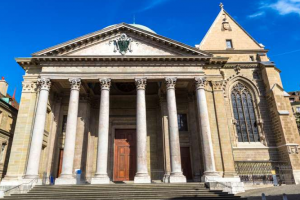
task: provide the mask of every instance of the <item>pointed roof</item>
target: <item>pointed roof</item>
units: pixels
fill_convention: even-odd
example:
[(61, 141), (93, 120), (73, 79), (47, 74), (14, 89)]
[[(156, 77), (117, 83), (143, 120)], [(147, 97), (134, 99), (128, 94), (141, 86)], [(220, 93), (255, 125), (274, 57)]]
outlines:
[(154, 42), (165, 45), (174, 49), (174, 50), (182, 52), (182, 54), (186, 55), (201, 56), (213, 56), (209, 53), (190, 46), (168, 38), (162, 36), (157, 34), (149, 28), (147, 29), (140, 26), (125, 24), (127, 23), (121, 23), (115, 25), (109, 26), (101, 30), (85, 35), (63, 43), (57, 45), (37, 52), (31, 55), (35, 57), (38, 56), (65, 56), (72, 51), (92, 45), (108, 38), (119, 33), (124, 32), (129, 32), (145, 38)]
[[(233, 44), (234, 49), (241, 50), (246, 50), (253, 49), (261, 50), (265, 48), (255, 40), (237, 21), (224, 9), (224, 6), (221, 2), (220, 7), (221, 9), (219, 13), (208, 31), (199, 45), (199, 49), (204, 50), (226, 50), (226, 39), (231, 39)], [(229, 25), (228, 29), (223, 29), (224, 23), (230, 24)]]

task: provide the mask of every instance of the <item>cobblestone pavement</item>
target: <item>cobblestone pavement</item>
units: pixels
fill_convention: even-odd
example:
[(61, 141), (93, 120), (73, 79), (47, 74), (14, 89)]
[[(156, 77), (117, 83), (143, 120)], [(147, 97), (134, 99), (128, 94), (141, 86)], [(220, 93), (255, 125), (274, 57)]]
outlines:
[(261, 196), (262, 193), (265, 193), (267, 200), (280, 200), (284, 199), (282, 197), (283, 193), (287, 194), (288, 200), (300, 200), (300, 185), (283, 185), (285, 186), (272, 187), (266, 188), (262, 188), (250, 190), (246, 191), (247, 192), (236, 194), (243, 197), (248, 197), (248, 200), (260, 200), (262, 199)]

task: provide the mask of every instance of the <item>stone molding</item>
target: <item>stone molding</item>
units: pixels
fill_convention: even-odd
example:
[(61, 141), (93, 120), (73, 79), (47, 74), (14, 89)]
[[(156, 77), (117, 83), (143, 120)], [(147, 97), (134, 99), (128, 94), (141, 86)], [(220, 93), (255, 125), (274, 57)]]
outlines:
[(32, 93), (37, 91), (37, 86), (36, 82), (23, 82), (22, 85), (22, 93)]
[(175, 89), (176, 81), (177, 83), (177, 78), (175, 77), (166, 77), (165, 79), (167, 90), (170, 89)]
[(71, 85), (71, 90), (80, 90), (81, 80), (80, 78), (71, 78), (73, 79), (69, 79), (69, 81)]
[(37, 81), (38, 88), (41, 90), (45, 90), (49, 91), (51, 86), (51, 80), (48, 78), (39, 78)]
[(136, 86), (137, 90), (145, 90), (146, 88), (147, 82), (147, 78), (136, 78), (135, 81)]
[(197, 77), (196, 79), (195, 77), (195, 82), (196, 90), (203, 89), (205, 88), (205, 83), (206, 85), (207, 81), (205, 77)]
[(101, 90), (110, 90), (111, 84), (111, 79), (110, 78), (106, 78), (104, 79), (99, 79), (100, 84), (101, 86)]

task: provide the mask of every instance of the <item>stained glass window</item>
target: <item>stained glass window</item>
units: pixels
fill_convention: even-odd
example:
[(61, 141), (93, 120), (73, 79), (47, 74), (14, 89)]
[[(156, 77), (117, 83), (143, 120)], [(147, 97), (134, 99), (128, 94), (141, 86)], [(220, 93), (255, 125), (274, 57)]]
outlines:
[(236, 130), (239, 142), (258, 142), (259, 140), (259, 136), (254, 106), (252, 96), (248, 89), (242, 84), (241, 83), (237, 83), (232, 89), (231, 98), (233, 110), (233, 114), (234, 118), (236, 121)]

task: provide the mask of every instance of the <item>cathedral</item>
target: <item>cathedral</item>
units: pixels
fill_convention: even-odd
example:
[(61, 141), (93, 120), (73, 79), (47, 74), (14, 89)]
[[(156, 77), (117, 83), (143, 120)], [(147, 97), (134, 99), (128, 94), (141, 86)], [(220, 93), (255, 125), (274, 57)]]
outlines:
[(230, 16), (221, 5), (221, 10), (202, 41), (194, 47), (182, 43), (160, 35), (144, 25), (122, 23), (109, 26), (103, 29), (40, 51), (27, 58), (16, 58), (17, 63), (25, 70), (21, 100), (7, 172), (1, 182), (1, 186), (16, 185), (33, 180), (54, 179), (54, 185), (76, 184), (76, 174), (81, 174), (81, 184), (111, 184), (121, 182), (136, 184), (201, 182), (210, 183), (220, 183), (218, 187), (230, 187), (233, 193), (244, 190), (247, 185), (273, 184), (274, 179), (283, 184), (300, 184), (300, 157), (299, 150), (300, 138), (289, 100), (289, 94), (284, 91), (280, 76), (280, 71), (267, 55), (268, 51), (263, 44), (259, 43)]

